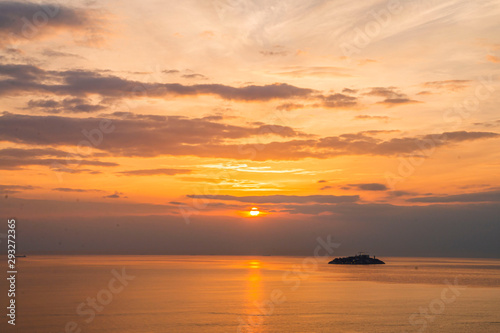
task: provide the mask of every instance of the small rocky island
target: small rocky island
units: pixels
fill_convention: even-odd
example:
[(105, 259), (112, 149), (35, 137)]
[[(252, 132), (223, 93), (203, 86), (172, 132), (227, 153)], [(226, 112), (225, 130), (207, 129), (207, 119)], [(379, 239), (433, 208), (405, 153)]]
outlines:
[(329, 262), (329, 264), (351, 265), (361, 265), (380, 264), (384, 264), (386, 263), (376, 258), (375, 255), (372, 259), (368, 254), (360, 253), (354, 256), (337, 258), (336, 258)]

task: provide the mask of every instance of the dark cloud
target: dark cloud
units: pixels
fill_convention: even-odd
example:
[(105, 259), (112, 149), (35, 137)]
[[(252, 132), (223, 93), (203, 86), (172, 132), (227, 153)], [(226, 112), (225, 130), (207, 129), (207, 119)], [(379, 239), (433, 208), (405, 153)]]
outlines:
[(83, 189), (65, 188), (53, 188), (52, 191), (65, 192), (74, 192), (79, 193), (96, 192), (102, 192), (102, 190), (94, 189)]
[(46, 166), (59, 171), (72, 173), (81, 172), (92, 172), (92, 170), (85, 169), (79, 170), (74, 169), (75, 166), (100, 166), (109, 167), (118, 166), (117, 163), (85, 159), (81, 156), (52, 148), (46, 148), (40, 149), (34, 148), (30, 149), (10, 148), (0, 149), (0, 169), (7, 170), (16, 170), (21, 169), (26, 166), (31, 166), (35, 165), (42, 166)]
[(62, 112), (71, 113), (89, 113), (99, 111), (105, 109), (106, 107), (102, 105), (95, 105), (91, 103), (88, 99), (82, 98), (66, 98), (63, 100), (44, 99), (34, 100), (30, 100), (27, 105), (27, 109), (38, 109), (45, 112), (50, 113), (58, 113)]
[(93, 29), (93, 33), (86, 38), (92, 38), (97, 31), (101, 31), (102, 20), (98, 12), (91, 10), (71, 7), (57, 3), (46, 3), (42, 4), (22, 1), (4, 1), (0, 3), (0, 47), (5, 43), (21, 41), (41, 37), (59, 30), (79, 31), (81, 35)]
[[(413, 137), (400, 137), (389, 139), (378, 138), (377, 134), (390, 134), (390, 131), (368, 131), (321, 138), (303, 139), (309, 136), (286, 126), (276, 125), (255, 124), (247, 127), (230, 125), (198, 118), (192, 119), (181, 117), (168, 117), (152, 115), (133, 115), (113, 114), (103, 118), (75, 118), (55, 116), (33, 116), (4, 113), (0, 118), (0, 140), (26, 144), (65, 146), (76, 146), (84, 140), (92, 140), (96, 142), (93, 147), (117, 156), (128, 156), (189, 155), (207, 157), (262, 160), (296, 160), (306, 158), (327, 158), (345, 155), (375, 155), (392, 156), (400, 154), (413, 154), (443, 146), (460, 142), (499, 137), (499, 134), (490, 132), (471, 132), (461, 131)], [(283, 138), (292, 138), (292, 140), (266, 143), (259, 143), (264, 136), (277, 136)], [(106, 134), (98, 131), (103, 122), (107, 123), (112, 130)], [(234, 143), (238, 139), (244, 139), (245, 143)]]
[(56, 172), (60, 173), (60, 172), (72, 174), (79, 174), (83, 173), (94, 174), (102, 174), (102, 172), (100, 171), (89, 169), (82, 168), (77, 166), (75, 167), (71, 167), (62, 164), (55, 166), (51, 166), (51, 169)]
[[(46, 166), (56, 170), (73, 173), (77, 172), (79, 171), (73, 168), (80, 165), (84, 166), (100, 166), (109, 167), (118, 166), (118, 163), (108, 162), (104, 162), (95, 160), (69, 159), (57, 159), (53, 158), (39, 159), (21, 159), (11, 158), (9, 159), (4, 159), (0, 160), (0, 169), (5, 170), (16, 170), (21, 169), (26, 166)], [(80, 170), (81, 173), (85, 170)]]
[(412, 196), (414, 196), (418, 194), (418, 193), (406, 191), (399, 190), (397, 191), (390, 191), (389, 194), (392, 197)]
[(92, 94), (116, 98), (122, 97), (135, 98), (146, 97), (161, 98), (175, 96), (215, 95), (223, 99), (245, 101), (266, 101), (274, 99), (284, 99), (309, 96), (313, 91), (312, 89), (300, 88), (284, 83), (269, 84), (261, 86), (251, 85), (240, 87), (235, 87), (219, 84), (207, 84), (185, 85), (177, 83), (149, 83), (124, 79), (113, 75), (103, 75), (103, 73), (82, 70), (62, 71), (46, 71), (31, 65), (0, 65), (0, 74), (9, 77), (0, 81), (0, 94), (4, 95), (26, 93), (50, 93), (58, 95), (87, 96)]
[(42, 55), (49, 57), (59, 57), (74, 58), (85, 59), (85, 58), (77, 54), (70, 53), (58, 51), (50, 49), (45, 49), (42, 53)]
[(403, 104), (420, 103), (422, 102), (414, 100), (409, 98), (406, 94), (399, 92), (397, 88), (393, 87), (373, 87), (367, 92), (363, 95), (372, 96), (384, 97), (384, 100), (377, 102), (377, 104), (383, 104), (387, 106), (394, 106)]
[(301, 109), (305, 107), (305, 105), (296, 103), (286, 103), (279, 105), (275, 108), (278, 110), (290, 111), (296, 109)]
[(139, 176), (160, 175), (168, 175), (185, 174), (190, 173), (193, 171), (186, 169), (169, 169), (162, 168), (158, 169), (151, 169), (135, 170), (123, 171), (118, 173), (121, 174), (131, 176)]
[(318, 180), (317, 183), (325, 183), (328, 181), (326, 180)]
[(289, 54), (289, 52), (285, 50), (275, 49), (277, 50), (266, 50), (260, 51), (260, 55), (261, 54), (265, 56), (285, 56)]
[(355, 188), (359, 190), (368, 191), (387, 191), (388, 189), (386, 185), (379, 183), (363, 183), (359, 184), (349, 184), (349, 186)]
[(319, 189), (321, 190), (325, 190), (330, 189), (333, 187), (331, 186), (324, 186)]
[(357, 106), (358, 102), (356, 97), (350, 96), (344, 94), (338, 93), (334, 93), (336, 94), (332, 94), (325, 96), (320, 97), (323, 101), (323, 106), (329, 108), (349, 108)]
[(397, 92), (395, 87), (372, 87), (369, 92), (364, 93), (364, 95), (381, 97), (390, 98), (400, 97), (402, 95), (401, 94)]
[(28, 103), (28, 108), (37, 108), (50, 109), (54, 109), (60, 106), (60, 102), (53, 100), (30, 100)]
[(6, 148), (4, 149), (0, 149), (0, 160), (3, 159), (15, 158), (42, 157), (50, 156), (59, 157), (65, 157), (69, 155), (68, 152), (52, 148), (42, 148), (44, 149), (38, 148), (25, 149), (17, 148)]
[(326, 195), (309, 195), (305, 196), (289, 195), (278, 195), (256, 196), (243, 196), (221, 195), (187, 195), (187, 197), (197, 199), (222, 200), (243, 202), (248, 203), (274, 203), (272, 204), (281, 203), (309, 203), (313, 202), (318, 203), (336, 203), (355, 202), (359, 200), (359, 196), (357, 195), (344, 196)]
[(0, 81), (1, 87), (15, 89), (18, 84), (21, 85), (30, 81), (42, 80), (48, 78), (51, 74), (51, 72), (47, 72), (35, 66), (31, 65), (7, 64), (0, 64), (0, 74), (9, 77), (10, 79)]
[(193, 74), (186, 74), (182, 75), (183, 78), (190, 79), (200, 79), (204, 80), (209, 79), (204, 75), (196, 73), (191, 73)]
[(113, 199), (124, 198), (128, 198), (125, 196), (123, 196), (124, 193), (116, 191), (113, 194), (105, 196), (102, 197), (105, 198), (109, 198)]
[[(99, 149), (109, 151), (119, 155), (153, 156), (170, 152), (176, 154), (190, 155), (205, 151), (204, 147), (216, 144), (223, 145), (226, 140), (272, 135), (284, 137), (301, 137), (306, 135), (289, 127), (278, 125), (261, 125), (253, 127), (245, 127), (223, 124), (202, 119), (190, 119), (182, 117), (169, 117), (150, 115), (112, 114), (105, 118), (75, 118), (55, 116), (33, 116), (4, 113), (0, 118), (0, 140), (21, 143), (45, 145), (77, 145), (84, 140), (91, 140), (97, 142), (94, 146)], [(114, 130), (106, 135), (98, 131), (103, 121), (107, 121)], [(113, 120), (113, 115), (120, 118)], [(131, 117), (126, 119), (122, 117)]]
[(473, 193), (469, 193), (453, 195), (440, 196), (424, 197), (419, 197), (415, 198), (407, 199), (408, 202), (429, 203), (441, 203), (460, 202), (464, 203), (471, 202), (500, 202), (500, 190), (495, 190), (493, 191), (489, 191)]
[(494, 138), (499, 136), (499, 134), (490, 132), (476, 132), (458, 131), (453, 132), (444, 132), (440, 138), (438, 138), (434, 135), (427, 135), (423, 138), (430, 140), (434, 140), (438, 142), (452, 141), (455, 142), (467, 141), (481, 139), (490, 138)]
[(342, 91), (342, 93), (354, 94), (357, 93), (358, 90), (348, 88), (344, 88)]
[(422, 103), (421, 101), (414, 100), (407, 98), (388, 98), (382, 101), (376, 103), (379, 104), (383, 104), (387, 106), (392, 106), (405, 104)]
[(475, 126), (493, 127), (495, 127), (500, 126), (500, 120), (495, 120), (497, 121), (484, 122), (478, 123), (474, 123)]
[(36, 187), (28, 185), (0, 185), (0, 194), (4, 195), (7, 194), (13, 194), (21, 192), (28, 190), (33, 190), (39, 187)]

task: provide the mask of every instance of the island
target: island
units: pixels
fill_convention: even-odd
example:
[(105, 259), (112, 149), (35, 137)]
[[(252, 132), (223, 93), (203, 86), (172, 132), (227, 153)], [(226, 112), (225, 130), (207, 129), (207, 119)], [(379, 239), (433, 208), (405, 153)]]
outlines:
[(348, 257), (344, 257), (336, 258), (330, 261), (329, 264), (350, 265), (361, 265), (380, 264), (384, 264), (386, 263), (378, 259), (377, 260), (375, 256), (374, 255), (372, 259), (368, 254), (361, 253), (356, 254), (358, 255)]

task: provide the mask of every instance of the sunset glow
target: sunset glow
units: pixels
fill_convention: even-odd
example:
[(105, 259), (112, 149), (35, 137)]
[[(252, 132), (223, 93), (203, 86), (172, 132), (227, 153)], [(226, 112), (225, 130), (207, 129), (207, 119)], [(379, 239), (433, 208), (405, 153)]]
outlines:
[(500, 315), (500, 5), (500, 0), (71, 0), (0, 0), (0, 244), (5, 274), (0, 289), (4, 333), (103, 332), (260, 333), (273, 332), (499, 332)]
[[(52, 11), (35, 3), (0, 2), (0, 11), (10, 18), (0, 26), (0, 156), (2, 209), (8, 215), (26, 218), (25, 225), (42, 225), (43, 220), (55, 225), (50, 251), (89, 249), (82, 235), (89, 222), (97, 233), (107, 230), (105, 224), (125, 217), (129, 227), (118, 229), (128, 234), (106, 241), (134, 244), (122, 251), (161, 251), (154, 242), (123, 241), (138, 227), (153, 238), (167, 234), (191, 252), (189, 242), (209, 235), (216, 240), (202, 244), (216, 250), (249, 232), (271, 234), (276, 237), (243, 237), (242, 242), (258, 242), (266, 249), (287, 248), (283, 229), (303, 240), (304, 251), (309, 251), (305, 236), (335, 231), (351, 235), (378, 233), (384, 237), (407, 237), (434, 228), (436, 223), (453, 222), (457, 233), (466, 238), (471, 215), (487, 224), (496, 213), (499, 194), (500, 138), (499, 93), (500, 36), (496, 28), (500, 5), (491, 1), (411, 1), (395, 6), (383, 1), (272, 1), (267, 5), (244, 1), (149, 2), (144, 6), (133, 1), (62, 2), (55, 19), (29, 21)], [(413, 245), (418, 252), (443, 250), (435, 235), (432, 246)], [(249, 217), (265, 217), (265, 224), (254, 223), (251, 230), (244, 229)], [(480, 243), (470, 246), (472, 251), (491, 252)], [(111, 248), (100, 237), (97, 241), (103, 249)], [(181, 226), (207, 226), (183, 231)], [(59, 238), (74, 237), (60, 246)], [(280, 246), (268, 244), (278, 237)], [(368, 238), (386, 245), (385, 240)], [(488, 228), (473, 228), (485, 233)]]
[(253, 209), (249, 212), (251, 216), (258, 216), (260, 212), (259, 211), (257, 208), (251, 208)]

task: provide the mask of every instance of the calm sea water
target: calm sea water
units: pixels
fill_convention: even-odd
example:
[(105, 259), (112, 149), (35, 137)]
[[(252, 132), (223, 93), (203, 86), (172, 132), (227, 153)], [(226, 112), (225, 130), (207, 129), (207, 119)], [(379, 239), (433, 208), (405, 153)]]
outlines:
[[(104, 332), (109, 333), (144, 332), (500, 332), (500, 260), (465, 259), (383, 258), (388, 264), (377, 266), (347, 266), (327, 265), (327, 260), (299, 257), (183, 256), (33, 256), (19, 260), (16, 332)], [(2, 333), (9, 326), (2, 320)]]

